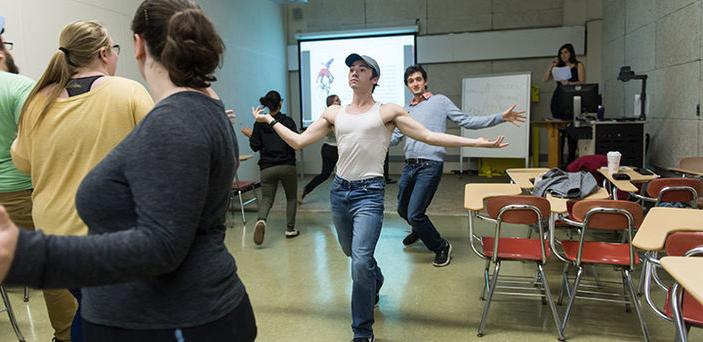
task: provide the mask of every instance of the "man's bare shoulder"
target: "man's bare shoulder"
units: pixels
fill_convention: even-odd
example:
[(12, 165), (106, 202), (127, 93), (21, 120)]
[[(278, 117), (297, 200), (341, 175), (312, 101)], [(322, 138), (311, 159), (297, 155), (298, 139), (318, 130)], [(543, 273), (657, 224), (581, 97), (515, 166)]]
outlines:
[(339, 105), (334, 105), (327, 107), (323, 112), (321, 116), (321, 117), (328, 121), (333, 126), (337, 116), (337, 115), (341, 110), (342, 107)]
[(381, 105), (380, 110), (381, 115), (386, 123), (393, 121), (400, 116), (407, 115), (407, 113), (402, 106), (392, 103), (385, 103)]

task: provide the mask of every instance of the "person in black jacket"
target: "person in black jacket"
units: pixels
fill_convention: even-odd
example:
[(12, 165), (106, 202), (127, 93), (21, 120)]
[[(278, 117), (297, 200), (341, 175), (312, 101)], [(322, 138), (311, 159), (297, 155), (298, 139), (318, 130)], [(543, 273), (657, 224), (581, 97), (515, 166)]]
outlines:
[[(258, 216), (254, 231), (254, 242), (258, 245), (263, 244), (267, 217), (274, 201), (279, 181), (283, 186), (286, 195), (287, 205), (286, 215), (287, 221), (285, 236), (291, 238), (298, 236), (299, 232), (295, 227), (295, 220), (297, 208), (297, 201), (296, 196), (297, 192), (296, 163), (295, 150), (283, 141), (267, 123), (255, 123), (253, 129), (243, 128), (241, 132), (249, 137), (251, 150), (260, 152), (260, 158), (258, 164), (260, 168), (262, 198), (259, 205)], [(282, 105), (282, 100), (280, 95), (276, 90), (272, 90), (259, 100), (262, 106), (267, 107), (275, 121), (282, 124), (293, 131), (298, 131), (295, 122), (288, 116), (280, 112)]]

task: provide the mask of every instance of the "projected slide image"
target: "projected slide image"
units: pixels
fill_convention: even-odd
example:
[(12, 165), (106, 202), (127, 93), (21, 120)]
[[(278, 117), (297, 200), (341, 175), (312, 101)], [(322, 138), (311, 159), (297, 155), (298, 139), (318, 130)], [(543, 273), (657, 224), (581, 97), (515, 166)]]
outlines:
[(301, 41), (299, 48), (302, 119), (303, 126), (307, 127), (319, 117), (326, 107), (325, 101), (327, 96), (335, 94), (339, 96), (343, 104), (348, 104), (352, 98), (352, 91), (348, 84), (349, 67), (345, 65), (345, 58), (352, 53), (357, 53), (370, 56), (377, 61), (381, 70), (381, 76), (374, 94), (375, 99), (383, 103), (394, 103), (402, 105), (409, 99), (410, 94), (406, 91), (403, 80), (403, 74), (406, 67), (415, 63), (414, 35), (402, 35), (400, 36), (391, 36), (308, 41)]
[(334, 77), (330, 69), (330, 65), (334, 62), (334, 58), (330, 58), (320, 69), (317, 75), (316, 83), (320, 91), (324, 93), (325, 98), (330, 95), (331, 86), (334, 81)]

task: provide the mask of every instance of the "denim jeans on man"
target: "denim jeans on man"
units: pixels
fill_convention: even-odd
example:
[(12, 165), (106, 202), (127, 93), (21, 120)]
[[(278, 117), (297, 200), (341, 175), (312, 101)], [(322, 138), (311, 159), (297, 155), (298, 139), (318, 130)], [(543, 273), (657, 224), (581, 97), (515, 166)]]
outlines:
[(383, 177), (378, 177), (354, 181), (347, 181), (336, 175), (330, 193), (331, 210), (334, 224), (336, 228), (339, 242), (343, 251), (347, 256), (351, 256), (352, 292), (352, 329), (355, 337), (370, 337), (373, 333), (374, 314), (373, 310), (376, 292), (383, 282), (383, 276), (374, 257), (375, 248), (380, 235), (383, 220), (385, 181)]
[(399, 183), (398, 204), (398, 214), (410, 224), (414, 233), (418, 235), (428, 249), (432, 251), (437, 252), (446, 247), (447, 242), (441, 236), (426, 214), (426, 209), (430, 204), (437, 189), (442, 176), (443, 168), (443, 162), (421, 159), (412, 164), (406, 162), (403, 168)]

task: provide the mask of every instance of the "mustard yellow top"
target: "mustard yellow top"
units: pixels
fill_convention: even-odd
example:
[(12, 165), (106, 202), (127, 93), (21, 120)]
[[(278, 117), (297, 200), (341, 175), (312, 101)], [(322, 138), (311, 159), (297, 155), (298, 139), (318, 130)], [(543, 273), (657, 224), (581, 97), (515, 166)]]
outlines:
[(59, 98), (52, 104), (39, 123), (35, 124), (41, 111), (41, 102), (36, 98), (30, 103), (21, 122), (20, 130), (11, 150), (12, 158), (18, 169), (30, 173), (34, 189), (32, 194), (33, 204), (32, 212), (35, 226), (48, 234), (63, 235), (87, 235), (87, 227), (78, 216), (75, 206), (75, 194), (84, 176), (130, 133), (140, 120), (144, 118), (154, 105), (150, 95), (142, 85), (134, 81), (118, 77), (108, 77), (89, 92), (68, 98)]

